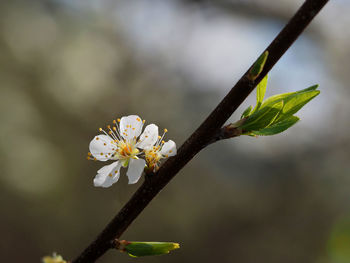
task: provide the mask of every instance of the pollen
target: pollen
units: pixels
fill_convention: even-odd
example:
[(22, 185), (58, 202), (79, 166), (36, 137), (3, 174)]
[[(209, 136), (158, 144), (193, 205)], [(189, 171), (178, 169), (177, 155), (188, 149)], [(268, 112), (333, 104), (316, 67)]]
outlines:
[(139, 118), (135, 119), (139, 122), (142, 120)]

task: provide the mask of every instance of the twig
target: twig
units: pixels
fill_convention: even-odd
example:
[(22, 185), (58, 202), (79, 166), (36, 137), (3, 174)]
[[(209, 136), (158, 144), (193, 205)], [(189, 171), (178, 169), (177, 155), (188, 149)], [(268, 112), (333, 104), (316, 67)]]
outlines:
[(81, 263), (94, 262), (109, 249), (112, 248), (114, 239), (119, 238), (135, 219), (151, 201), (176, 174), (203, 148), (215, 140), (216, 136), (220, 135), (221, 128), (227, 120), (252, 91), (255, 87), (293, 43), (302, 32), (322, 8), (329, 0), (306, 0), (305, 2), (284, 28), (267, 48), (269, 55), (263, 70), (259, 76), (254, 80), (248, 78), (249, 69), (201, 125), (185, 142), (180, 148), (176, 156), (169, 158), (155, 174), (146, 176), (148, 177), (131, 198), (112, 220), (98, 236), (72, 263)]

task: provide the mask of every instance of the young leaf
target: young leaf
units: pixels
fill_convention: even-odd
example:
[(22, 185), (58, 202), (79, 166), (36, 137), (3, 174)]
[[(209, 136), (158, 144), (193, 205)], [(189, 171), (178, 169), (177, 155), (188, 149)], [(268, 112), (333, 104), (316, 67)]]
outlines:
[(308, 91), (300, 93), (295, 94), (287, 98), (285, 102), (284, 106), (280, 114), (276, 120), (277, 122), (285, 119), (291, 116), (297, 112), (307, 103), (315, 97), (321, 92), (317, 90), (310, 90), (312, 91)]
[(252, 80), (254, 80), (259, 76), (263, 69), (267, 59), (269, 52), (267, 51), (265, 51), (256, 61), (253, 66), (249, 72), (249, 76), (248, 77)]
[(297, 122), (299, 121), (299, 118), (295, 116), (292, 116), (290, 117), (272, 125), (266, 128), (262, 129), (258, 131), (254, 131), (248, 135), (266, 136), (273, 135), (283, 132), (292, 126)]
[(246, 132), (254, 131), (259, 130), (266, 127), (273, 122), (278, 115), (282, 109), (284, 104), (283, 101), (280, 101), (271, 106), (267, 107), (265, 107), (262, 109), (249, 116), (248, 118), (240, 128), (241, 128)]
[(307, 88), (299, 91), (287, 93), (279, 94), (272, 96), (266, 99), (262, 104), (260, 108), (262, 108), (275, 104), (275, 103), (280, 101), (283, 100), (286, 102), (293, 96), (297, 94), (301, 94), (302, 93), (316, 90), (318, 87), (318, 85), (314, 85), (312, 86)]
[(246, 117), (249, 116), (250, 111), (251, 113), (252, 107), (253, 106), (250, 106), (242, 113), (241, 118), (241, 119)]
[(135, 257), (158, 255), (167, 254), (172, 250), (178, 249), (180, 247), (178, 243), (166, 242), (128, 242), (127, 246), (126, 244), (124, 248), (124, 249), (130, 256)]
[(263, 101), (265, 95), (267, 84), (268, 76), (266, 75), (257, 86), (256, 104), (255, 108), (253, 110), (251, 113), (252, 114), (257, 111), (260, 107)]

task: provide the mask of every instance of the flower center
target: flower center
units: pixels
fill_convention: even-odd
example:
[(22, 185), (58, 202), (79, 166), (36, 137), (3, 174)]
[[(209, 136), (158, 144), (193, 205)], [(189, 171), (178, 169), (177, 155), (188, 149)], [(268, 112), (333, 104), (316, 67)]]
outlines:
[(115, 153), (117, 158), (123, 160), (131, 158), (134, 158), (138, 153), (139, 155), (139, 150), (135, 147), (135, 143), (133, 142), (129, 143), (122, 140), (118, 142), (117, 147), (116, 153)]

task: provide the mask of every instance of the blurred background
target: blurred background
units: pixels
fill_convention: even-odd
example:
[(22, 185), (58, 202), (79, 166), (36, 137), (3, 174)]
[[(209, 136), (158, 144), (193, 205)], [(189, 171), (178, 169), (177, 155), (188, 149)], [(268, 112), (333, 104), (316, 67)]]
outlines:
[[(134, 114), (169, 130), (167, 139), (174, 139), (179, 146), (199, 125), (276, 35), (301, 4), (301, 0), (138, 0), (132, 1), (94, 0), (15, 0), (0, 2), (0, 153), (0, 195), (1, 205), (0, 228), (0, 262), (39, 262), (42, 256), (55, 251), (72, 260), (91, 242), (141, 184), (128, 185), (125, 174), (113, 187), (106, 189), (93, 187), (92, 181), (98, 169), (106, 163), (86, 161), (89, 142), (97, 133), (99, 127), (109, 124), (117, 117)], [(157, 241), (173, 241), (181, 243), (181, 249), (169, 255), (135, 260), (141, 262), (186, 262), (303, 263), (350, 263), (350, 120), (350, 91), (348, 87), (350, 80), (350, 2), (346, 0), (332, 0), (269, 74), (268, 96), (279, 93), (300, 90), (319, 82), (321, 94), (298, 113), (302, 120), (287, 132), (271, 137), (248, 138), (241, 137), (211, 145), (195, 157), (137, 219), (122, 237), (128, 240)], [(98, 262), (135, 262), (133, 258), (110, 250)], [(244, 109), (256, 99), (254, 92), (230, 120), (237, 120)]]

